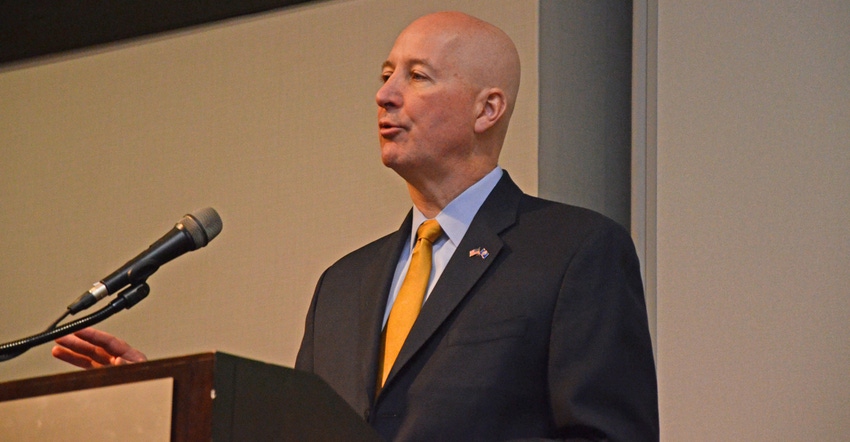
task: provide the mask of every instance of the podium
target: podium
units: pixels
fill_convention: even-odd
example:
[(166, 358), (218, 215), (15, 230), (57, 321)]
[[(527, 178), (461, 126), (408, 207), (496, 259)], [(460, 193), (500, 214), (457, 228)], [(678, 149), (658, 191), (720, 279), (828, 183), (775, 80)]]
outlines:
[[(67, 399), (69, 394), (88, 393), (116, 387), (125, 390), (89, 401), (101, 403), (109, 410), (120, 410), (133, 413), (139, 406), (127, 406), (132, 402), (128, 396), (164, 389), (165, 393), (144, 402), (171, 402), (146, 404), (165, 412), (165, 420), (170, 420), (170, 437), (165, 429), (165, 440), (178, 441), (380, 441), (379, 436), (345, 401), (317, 376), (283, 367), (216, 352), (172, 358), (136, 364), (82, 371), (15, 381), (0, 383), (0, 407), (17, 407), (31, 399), (48, 397), (62, 409), (61, 414), (83, 414), (72, 418), (74, 422), (84, 422), (94, 416), (75, 400)], [(115, 419), (117, 440), (124, 440), (120, 419)], [(37, 424), (24, 421), (22, 425), (40, 425), (51, 417), (40, 416)], [(69, 434), (80, 429), (65, 424), (62, 429)], [(44, 405), (40, 403), (34, 408), (43, 409)]]

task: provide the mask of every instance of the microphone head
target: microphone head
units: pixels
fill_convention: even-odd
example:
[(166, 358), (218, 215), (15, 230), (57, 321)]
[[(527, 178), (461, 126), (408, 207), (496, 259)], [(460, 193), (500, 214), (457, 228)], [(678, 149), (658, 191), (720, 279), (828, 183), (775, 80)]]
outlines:
[(185, 230), (191, 237), (196, 249), (205, 246), (221, 232), (223, 225), (221, 218), (213, 208), (204, 208), (184, 216), (178, 224), (178, 229), (181, 224)]

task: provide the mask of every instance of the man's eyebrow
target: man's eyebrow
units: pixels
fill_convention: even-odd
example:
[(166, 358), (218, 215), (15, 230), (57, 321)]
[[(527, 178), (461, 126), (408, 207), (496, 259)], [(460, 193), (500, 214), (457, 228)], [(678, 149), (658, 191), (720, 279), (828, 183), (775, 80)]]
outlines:
[[(410, 59), (405, 62), (410, 66), (418, 66), (431, 67), (431, 64), (425, 59), (417, 58), (413, 58), (415, 59)], [(392, 62), (388, 60), (382, 63), (382, 70), (388, 68), (395, 68), (395, 63)]]

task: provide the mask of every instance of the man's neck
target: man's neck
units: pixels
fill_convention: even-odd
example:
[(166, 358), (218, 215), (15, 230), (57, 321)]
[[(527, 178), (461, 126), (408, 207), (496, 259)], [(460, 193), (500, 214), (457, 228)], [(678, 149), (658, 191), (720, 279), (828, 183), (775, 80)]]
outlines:
[(450, 203), (456, 198), (480, 180), (495, 168), (495, 167), (481, 173), (471, 174), (463, 176), (453, 182), (449, 180), (444, 180), (440, 182), (419, 183), (415, 186), (408, 181), (407, 184), (410, 196), (413, 203), (427, 218), (434, 218), (438, 214)]
[(462, 193), (465, 189), (452, 189), (449, 191), (443, 188), (435, 189), (425, 189), (424, 192), (408, 183), (408, 188), (411, 199), (414, 205), (429, 219), (433, 218), (455, 198)]

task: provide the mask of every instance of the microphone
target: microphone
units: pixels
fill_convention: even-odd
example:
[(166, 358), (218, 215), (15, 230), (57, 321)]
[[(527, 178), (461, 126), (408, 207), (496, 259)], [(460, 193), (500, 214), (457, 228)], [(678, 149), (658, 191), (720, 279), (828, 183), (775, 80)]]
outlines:
[(114, 294), (128, 285), (134, 285), (142, 283), (162, 265), (183, 254), (205, 246), (221, 232), (222, 226), (222, 220), (216, 211), (211, 208), (204, 208), (184, 216), (171, 230), (140, 254), (100, 281), (93, 284), (93, 287), (68, 306), (69, 314), (75, 314), (91, 306), (104, 297)]

